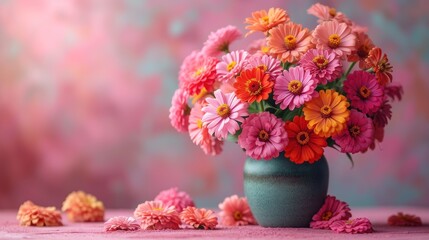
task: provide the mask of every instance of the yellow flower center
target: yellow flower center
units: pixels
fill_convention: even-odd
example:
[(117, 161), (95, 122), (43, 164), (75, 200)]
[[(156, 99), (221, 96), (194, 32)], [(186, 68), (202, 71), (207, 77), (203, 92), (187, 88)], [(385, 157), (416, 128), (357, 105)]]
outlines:
[(227, 66), (227, 71), (229, 72), (235, 67), (237, 63), (234, 61), (230, 62)]
[(308, 143), (310, 139), (308, 133), (304, 131), (297, 133), (296, 139), (299, 144), (304, 145)]
[(233, 215), (234, 219), (237, 221), (242, 219), (243, 217), (242, 213), (239, 211), (235, 211)]
[(289, 82), (288, 86), (288, 90), (295, 95), (297, 95), (301, 93), (303, 87), (301, 82), (297, 80), (293, 80)]
[(263, 141), (264, 142), (268, 141), (270, 135), (269, 134), (269, 133), (264, 130), (261, 130), (258, 135), (259, 140)]
[(197, 127), (200, 129), (204, 128), (203, 127), (203, 123), (201, 119), (197, 119), (196, 122)]
[(217, 113), (220, 117), (225, 118), (229, 116), (230, 114), (230, 107), (226, 104), (221, 104), (217, 109)]
[(262, 72), (266, 72), (267, 70), (267, 66), (265, 65), (260, 65), (256, 67), (259, 68)]
[(353, 125), (349, 130), (350, 134), (354, 137), (357, 137), (360, 133), (360, 127), (356, 125)]
[(197, 77), (201, 75), (203, 73), (204, 69), (202, 66), (201, 68), (199, 68), (194, 72), (193, 77)]
[(263, 16), (261, 19), (263, 24), (268, 24), (269, 22), (269, 17), (267, 16)]
[(261, 51), (264, 53), (268, 53), (269, 49), (269, 47), (267, 46), (261, 46)]
[(296, 36), (291, 35), (287, 35), (284, 39), (284, 41), (285, 45), (288, 50), (292, 50), (296, 48), (297, 42), (296, 38), (294, 37)]
[(330, 8), (329, 11), (329, 13), (331, 17), (335, 17), (336, 15), (336, 9), (334, 8)]
[(329, 118), (331, 116), (332, 108), (330, 106), (326, 105), (325, 105), (321, 108), (321, 111), (320, 109), (323, 118)]
[(251, 79), (246, 82), (247, 88), (248, 89), (246, 89), (249, 94), (253, 96), (260, 94), (260, 93), (262, 90), (262, 86), (260, 82), (255, 79)]
[(322, 55), (317, 55), (319, 56), (315, 56), (312, 61), (317, 65), (319, 69), (327, 68), (326, 67), (329, 62), (328, 59), (327, 59)]
[(341, 39), (339, 35), (335, 33), (333, 34), (331, 34), (328, 39), (328, 46), (331, 48), (336, 48), (340, 45), (341, 41)]
[(322, 220), (327, 221), (330, 219), (331, 219), (331, 218), (333, 214), (331, 211), (326, 211), (322, 216)]
[(359, 94), (361, 98), (366, 99), (371, 95), (371, 91), (365, 86), (362, 86), (359, 90)]

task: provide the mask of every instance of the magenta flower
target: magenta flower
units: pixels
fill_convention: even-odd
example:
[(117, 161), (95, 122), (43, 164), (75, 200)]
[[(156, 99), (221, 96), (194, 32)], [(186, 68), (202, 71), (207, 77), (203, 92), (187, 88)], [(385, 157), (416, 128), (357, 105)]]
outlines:
[(108, 232), (111, 231), (115, 231), (119, 230), (126, 231), (135, 231), (141, 229), (140, 225), (138, 221), (132, 217), (118, 216), (119, 217), (114, 217), (109, 219), (109, 220), (104, 223), (104, 230)]
[(242, 36), (242, 33), (234, 26), (229, 25), (223, 28), (219, 29), (215, 32), (211, 32), (207, 40), (204, 44), (202, 51), (205, 55), (210, 56), (216, 57), (217, 56), (221, 53), (223, 52), (228, 53), (229, 51), (229, 46), (232, 42), (236, 40)]
[(335, 222), (330, 225), (330, 229), (339, 233), (347, 233), (354, 234), (365, 233), (369, 233), (373, 232), (373, 228), (371, 223), (369, 219), (365, 218), (355, 218), (357, 219), (344, 220), (340, 220)]
[(217, 76), (218, 76), (220, 81), (225, 82), (226, 82), (233, 79), (240, 74), (248, 57), (250, 56), (248, 52), (243, 50), (238, 50), (240, 51), (234, 51), (223, 56), (222, 57), (222, 61), (218, 62), (216, 66)]
[(218, 223), (217, 218), (213, 211), (202, 208), (199, 209), (194, 207), (188, 207), (184, 209), (180, 215), (182, 222), (196, 229), (204, 229), (206, 230), (211, 229), (215, 229)]
[(310, 223), (310, 228), (321, 229), (329, 229), (331, 224), (336, 221), (341, 220), (348, 220), (352, 216), (348, 204), (344, 202), (337, 199), (333, 196), (328, 195), (325, 200), (324, 204), (318, 212), (312, 217), (312, 221)]
[(242, 125), (242, 132), (238, 138), (238, 144), (245, 150), (247, 155), (255, 159), (263, 159), (268, 160), (279, 156), (279, 153), (283, 151), (288, 142), (287, 134), (284, 128), (284, 122), (273, 114), (266, 112), (262, 112), (260, 113), (252, 114), (247, 118), (244, 121)]
[(333, 81), (340, 77), (342, 73), (342, 65), (340, 60), (336, 54), (328, 50), (314, 49), (310, 49), (301, 59), (299, 62), (299, 65), (310, 72), (314, 80), (319, 84), (325, 84)]
[(223, 202), (219, 204), (219, 209), (221, 210), (219, 214), (221, 220), (221, 224), (225, 226), (233, 226), (252, 225), (257, 223), (251, 211), (246, 198), (244, 197), (238, 197), (237, 194), (229, 197), (225, 198)]
[(244, 122), (244, 117), (248, 116), (248, 104), (241, 102), (236, 96), (234, 92), (230, 93), (224, 93), (220, 90), (216, 90), (214, 93), (215, 98), (206, 97), (207, 105), (201, 109), (204, 113), (202, 118), (203, 126), (207, 127), (210, 134), (213, 135), (219, 139), (226, 139), (229, 134), (235, 134), (240, 127), (238, 123)]
[(392, 106), (389, 104), (388, 100), (384, 100), (381, 106), (378, 110), (378, 111), (370, 115), (373, 119), (374, 125), (377, 127), (384, 128), (387, 124), (389, 120), (392, 116), (392, 112), (391, 110)]
[(172, 188), (162, 191), (156, 196), (154, 200), (157, 201), (161, 201), (164, 205), (169, 206), (174, 206), (177, 212), (179, 213), (185, 208), (189, 206), (195, 206), (195, 205), (191, 197), (187, 193), (183, 191), (179, 191), (177, 187), (173, 188)]
[(384, 97), (384, 87), (379, 84), (375, 76), (369, 73), (364, 71), (358, 70), (348, 75), (347, 79), (344, 83), (344, 90), (351, 102), (351, 106), (360, 110), (364, 113), (373, 113), (377, 111), (383, 103)]
[(169, 116), (171, 124), (177, 131), (182, 132), (187, 132), (188, 130), (189, 120), (190, 108), (187, 103), (188, 99), (189, 96), (187, 92), (182, 89), (178, 88), (175, 92), (172, 99), (172, 105), (169, 110)]
[(138, 205), (134, 212), (134, 217), (139, 220), (141, 225), (142, 229), (147, 230), (175, 229), (179, 229), (181, 222), (180, 218), (174, 206), (166, 206), (160, 201), (147, 201)]
[(313, 37), (312, 41), (316, 46), (317, 49), (331, 49), (336, 54), (341, 57), (343, 57), (351, 54), (351, 53), (355, 48), (356, 36), (352, 32), (350, 28), (344, 23), (340, 23), (336, 21), (326, 21), (319, 24), (313, 32)]
[(315, 90), (317, 83), (313, 78), (310, 72), (299, 66), (288, 69), (289, 71), (285, 70), (282, 75), (278, 76), (275, 83), (274, 88), (274, 95), (273, 97), (276, 103), (276, 104), (280, 104), (280, 108), (283, 110), (287, 108), (291, 110), (298, 108), (308, 101), (319, 94)]
[(282, 72), (283, 68), (281, 67), (280, 62), (278, 59), (271, 57), (273, 56), (259, 54), (255, 54), (250, 57), (247, 62), (245, 69), (252, 69), (256, 67), (260, 68), (265, 73), (270, 75), (270, 79), (274, 81)]
[(350, 118), (347, 123), (347, 128), (339, 134), (332, 137), (335, 141), (341, 148), (341, 152), (350, 153), (365, 152), (374, 140), (374, 126), (372, 120), (362, 113), (354, 109), (350, 110)]

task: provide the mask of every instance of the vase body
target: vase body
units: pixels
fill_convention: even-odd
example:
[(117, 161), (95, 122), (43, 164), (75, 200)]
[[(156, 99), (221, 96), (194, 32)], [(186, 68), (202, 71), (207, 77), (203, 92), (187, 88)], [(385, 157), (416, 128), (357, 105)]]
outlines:
[(329, 168), (325, 157), (312, 164), (306, 162), (302, 164), (295, 164), (287, 158), (281, 153), (279, 157), (267, 161), (263, 160), (257, 160), (247, 157), (244, 168), (244, 193), (247, 198), (248, 202), (253, 214), (259, 225), (266, 227), (309, 227), (312, 217), (322, 206), (326, 198), (329, 180)]

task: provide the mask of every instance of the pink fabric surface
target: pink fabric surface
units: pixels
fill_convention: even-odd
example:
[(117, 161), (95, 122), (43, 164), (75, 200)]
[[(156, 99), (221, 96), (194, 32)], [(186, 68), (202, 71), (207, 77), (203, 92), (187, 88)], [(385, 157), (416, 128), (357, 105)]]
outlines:
[[(390, 208), (386, 207), (384, 208), (378, 208), (352, 209), (353, 217), (368, 217), (373, 223), (375, 232), (370, 234), (361, 234), (355, 235), (335, 233), (329, 230), (321, 230), (306, 228), (265, 228), (258, 226), (226, 227), (219, 226), (214, 230), (196, 230), (192, 229), (170, 230), (143, 230), (132, 232), (104, 232), (103, 223), (73, 223), (68, 221), (63, 214), (63, 220), (64, 226), (58, 227), (20, 227), (16, 219), (16, 211), (6, 210), (0, 211), (0, 239), (54, 239), (58, 240), (65, 239), (298, 239), (397, 239), (429, 239), (429, 208), (420, 208), (400, 207)], [(417, 227), (393, 227), (387, 225), (387, 219), (390, 215), (395, 214), (400, 211), (420, 216), (423, 222), (423, 226)], [(106, 213), (106, 220), (111, 217), (118, 216), (132, 216), (133, 210), (108, 210)]]

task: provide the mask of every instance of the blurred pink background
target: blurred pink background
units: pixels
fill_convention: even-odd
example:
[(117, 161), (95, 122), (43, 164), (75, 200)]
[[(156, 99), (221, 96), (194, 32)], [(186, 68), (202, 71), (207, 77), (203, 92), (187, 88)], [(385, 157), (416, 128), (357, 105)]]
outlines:
[[(133, 208), (140, 202), (153, 199), (159, 191), (175, 186), (189, 193), (200, 207), (214, 207), (226, 197), (236, 193), (242, 196), (242, 172), (245, 156), (238, 146), (232, 143), (226, 143), (222, 154), (215, 157), (207, 156), (191, 142), (187, 134), (180, 134), (170, 126), (168, 111), (173, 93), (178, 86), (177, 73), (182, 60), (193, 50), (200, 49), (210, 32), (230, 24), (238, 27), (244, 32), (244, 20), (252, 11), (274, 7), (286, 8), (292, 20), (312, 29), (316, 24), (316, 18), (306, 14), (306, 9), (317, 1), (287, 1), (227, 0), (209, 1), (189, 0), (185, 1), (153, 0), (144, 1), (64, 0), (7, 0), (0, 3), (0, 208), (16, 208), (27, 199), (38, 204), (60, 206), (68, 193), (75, 190), (83, 190), (93, 194), (103, 201), (107, 208)], [(429, 206), (429, 108), (426, 101), (429, 85), (426, 71), (429, 67), (429, 6), (426, 1), (374, 0), (351, 1), (320, 1), (343, 12), (359, 24), (368, 26), (370, 38), (388, 54), (394, 68), (394, 82), (403, 84), (405, 92), (402, 102), (394, 102), (392, 119), (387, 127), (384, 142), (374, 152), (354, 155), (355, 167), (351, 166), (345, 155), (329, 150), (326, 155), (329, 161), (331, 175), (329, 192), (354, 206), (395, 205)], [(231, 48), (236, 49), (252, 40), (244, 38)]]

